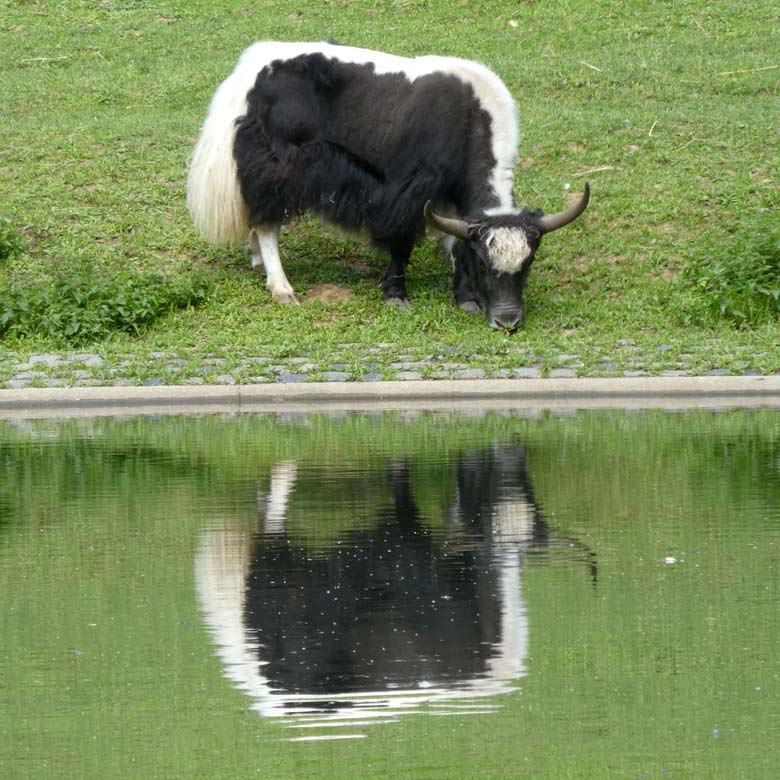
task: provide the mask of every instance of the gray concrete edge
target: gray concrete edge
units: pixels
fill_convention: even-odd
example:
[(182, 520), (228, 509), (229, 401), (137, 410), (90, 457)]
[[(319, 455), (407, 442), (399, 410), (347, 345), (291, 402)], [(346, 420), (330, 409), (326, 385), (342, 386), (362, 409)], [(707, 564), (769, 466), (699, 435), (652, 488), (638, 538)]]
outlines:
[(487, 409), (529, 410), (534, 409), (669, 409), (780, 408), (780, 376), (700, 377), (671, 377), (398, 381), (369, 383), (327, 383), (189, 386), (54, 388), (29, 388), (18, 390), (0, 390), (0, 419), (130, 415), (139, 414), (183, 414), (401, 409), (452, 409), (476, 411)]

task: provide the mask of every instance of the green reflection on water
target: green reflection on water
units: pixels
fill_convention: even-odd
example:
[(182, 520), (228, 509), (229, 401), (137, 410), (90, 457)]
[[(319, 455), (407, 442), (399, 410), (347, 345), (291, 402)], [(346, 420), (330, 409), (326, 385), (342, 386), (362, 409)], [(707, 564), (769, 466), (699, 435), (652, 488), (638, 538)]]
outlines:
[[(412, 778), (605, 777), (775, 778), (780, 729), (780, 682), (775, 650), (780, 643), (780, 415), (774, 411), (723, 413), (592, 413), (532, 419), (493, 414), (471, 419), (452, 415), (258, 416), (73, 421), (0, 425), (0, 663), (0, 764), (6, 777)], [(600, 571), (595, 588), (563, 546), (531, 559), (522, 572), (531, 644), (519, 693), (501, 698), (501, 712), (483, 717), (407, 717), (394, 724), (372, 726), (362, 741), (288, 744), (284, 728), (248, 710), (248, 699), (226, 681), (197, 603), (192, 566), (203, 530), (220, 523), (250, 530), (257, 524), (257, 492), (280, 461), (294, 459), (302, 474), (340, 475), (348, 499), (381, 507), (390, 500), (380, 481), (364, 479), (396, 458), (408, 463), (412, 490), (425, 524), (441, 528), (456, 483), (452, 464), (461, 454), (505, 442), (523, 443), (527, 470), (540, 511), (559, 539), (573, 539), (593, 550)], [(348, 533), (354, 520), (322, 500), (315, 520), (291, 511), (288, 534), (310, 550), (325, 549)]]

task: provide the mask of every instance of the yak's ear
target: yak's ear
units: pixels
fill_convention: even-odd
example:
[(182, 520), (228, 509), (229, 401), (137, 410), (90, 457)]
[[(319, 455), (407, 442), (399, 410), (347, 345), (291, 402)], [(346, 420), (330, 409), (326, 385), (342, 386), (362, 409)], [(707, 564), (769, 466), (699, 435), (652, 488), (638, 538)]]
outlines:
[(471, 230), (469, 224), (462, 220), (442, 217), (437, 215), (433, 212), (431, 202), (427, 201), (424, 208), (424, 213), (426, 221), (429, 225), (443, 233), (447, 234), (464, 241), (470, 240), (471, 235)]
[(586, 182), (583, 194), (575, 205), (565, 211), (542, 217), (539, 220), (540, 229), (542, 234), (551, 232), (567, 225), (580, 216), (587, 206), (590, 198), (590, 191), (589, 184)]

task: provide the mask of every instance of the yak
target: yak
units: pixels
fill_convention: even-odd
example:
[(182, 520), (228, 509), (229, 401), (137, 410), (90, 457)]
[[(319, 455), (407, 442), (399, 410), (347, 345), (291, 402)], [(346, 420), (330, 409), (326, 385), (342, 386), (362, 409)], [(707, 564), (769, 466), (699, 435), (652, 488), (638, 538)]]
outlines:
[(253, 270), (264, 266), (272, 299), (283, 304), (298, 302), (280, 261), (278, 235), (282, 224), (307, 211), (347, 230), (366, 231), (374, 245), (390, 254), (390, 262), (380, 283), (386, 305), (409, 306), (404, 276), (413, 247), (429, 226), (446, 235), (442, 244), (452, 263), (454, 298), (461, 309), (472, 314), (484, 308), (490, 328), (514, 331), (524, 321), (523, 289), (542, 236), (572, 222), (586, 209), (590, 195), (589, 185), (572, 207), (552, 215), (515, 207), (513, 175), (518, 143), (517, 109), (511, 94), (496, 74), (480, 63), (452, 57), (426, 56), (411, 58), (329, 43), (288, 43), (264, 41), (250, 46), (214, 94), (190, 162), (186, 200), (195, 226), (206, 239), (219, 246), (248, 241)]

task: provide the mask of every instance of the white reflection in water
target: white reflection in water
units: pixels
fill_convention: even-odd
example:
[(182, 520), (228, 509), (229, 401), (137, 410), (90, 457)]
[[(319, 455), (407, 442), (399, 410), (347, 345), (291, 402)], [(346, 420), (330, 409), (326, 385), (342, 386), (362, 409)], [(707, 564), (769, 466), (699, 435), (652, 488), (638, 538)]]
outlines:
[[(487, 699), (514, 691), (525, 672), (529, 630), (521, 580), (526, 551), (548, 543), (547, 528), (535, 503), (525, 471), (525, 457), (522, 445), (506, 445), (467, 455), (442, 468), (451, 483), (454, 469), (456, 486), (443, 509), (444, 527), (435, 533), (422, 521), (407, 462), (392, 460), (382, 465), (393, 505), (372, 524), (349, 531), (332, 546), (314, 556), (289, 538), (285, 530), (292, 497), (300, 481), (295, 461), (279, 462), (258, 494), (258, 533), (228, 525), (204, 531), (194, 566), (197, 588), (205, 619), (229, 679), (253, 700), (252, 709), (294, 729), (312, 729), (312, 735), (293, 739), (327, 739), (327, 729), (352, 729), (371, 723), (396, 722), (401, 716), (423, 713), (436, 716), (486, 714), (500, 707)], [(332, 483), (332, 501), (337, 504), (342, 494), (338, 476), (330, 472), (321, 476)], [(364, 734), (337, 732), (332, 738), (358, 738)]]

